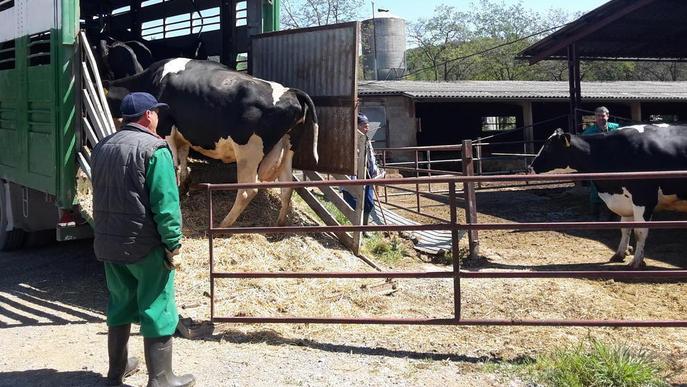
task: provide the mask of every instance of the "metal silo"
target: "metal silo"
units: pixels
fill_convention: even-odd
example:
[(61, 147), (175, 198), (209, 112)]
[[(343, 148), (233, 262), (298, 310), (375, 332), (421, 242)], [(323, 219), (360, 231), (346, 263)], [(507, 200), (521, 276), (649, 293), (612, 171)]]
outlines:
[[(406, 21), (403, 19), (388, 12), (380, 12), (372, 19), (367, 19), (362, 22), (362, 39), (363, 65), (366, 79), (391, 80), (395, 80), (399, 79), (404, 75), (406, 67), (405, 61), (406, 41)], [(377, 78), (375, 75), (375, 61), (377, 69)]]

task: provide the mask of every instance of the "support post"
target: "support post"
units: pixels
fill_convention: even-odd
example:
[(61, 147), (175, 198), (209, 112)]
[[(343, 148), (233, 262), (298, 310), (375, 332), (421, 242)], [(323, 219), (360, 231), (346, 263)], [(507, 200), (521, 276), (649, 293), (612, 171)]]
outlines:
[(580, 118), (578, 113), (578, 109), (581, 104), (581, 95), (580, 64), (579, 59), (577, 56), (575, 44), (573, 43), (567, 47), (568, 67), (568, 74), (570, 98), (569, 125), (569, 131), (572, 133), (577, 134), (579, 130), (578, 126), (580, 122)]
[(522, 104), (523, 115), (524, 131), (523, 130), (525, 145), (525, 152), (530, 154), (534, 153), (534, 145), (533, 143), (534, 139), (533, 120), (532, 103), (529, 101), (524, 101)]
[[(468, 224), (472, 224), (477, 222), (476, 200), (474, 182), (463, 182), (463, 186), (465, 205), (466, 219)], [(463, 173), (464, 176), (474, 176), (474, 165), (472, 145), (472, 140), (463, 140), (461, 149)], [(470, 258), (477, 258), (479, 255), (479, 242), (477, 230), (468, 230), (468, 237)]]
[(631, 112), (631, 117), (633, 121), (634, 122), (638, 123), (642, 122), (642, 109), (641, 102), (633, 102), (630, 104)]

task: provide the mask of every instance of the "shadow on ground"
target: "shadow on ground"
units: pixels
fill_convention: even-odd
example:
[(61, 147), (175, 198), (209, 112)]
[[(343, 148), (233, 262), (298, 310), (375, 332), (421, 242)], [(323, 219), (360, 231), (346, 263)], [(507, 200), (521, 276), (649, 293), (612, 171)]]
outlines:
[(244, 332), (232, 329), (226, 329), (219, 333), (199, 339), (199, 340), (228, 342), (236, 344), (257, 343), (262, 343), (275, 346), (293, 346), (304, 347), (332, 353), (339, 353), (349, 355), (353, 354), (419, 360), (436, 360), (473, 363), (474, 364), (488, 362), (501, 362), (506, 360), (498, 357), (488, 356), (472, 356), (449, 353), (425, 352), (389, 349), (380, 347), (372, 348), (365, 346), (319, 342), (311, 339), (302, 339), (286, 338), (273, 330), (263, 330), (251, 332)]
[(0, 372), (0, 386), (14, 387), (19, 386), (44, 386), (48, 387), (59, 386), (67, 386), (82, 387), (90, 386), (105, 385), (105, 379), (101, 374), (90, 371), (79, 371), (59, 372), (53, 369), (39, 369), (35, 370), (31, 370), (11, 372)]
[(0, 266), (3, 274), (0, 278), (0, 328), (37, 325), (62, 325), (104, 321), (102, 317), (105, 311), (107, 297), (102, 264), (95, 259), (92, 247), (92, 239), (54, 244), (47, 246), (0, 253)]

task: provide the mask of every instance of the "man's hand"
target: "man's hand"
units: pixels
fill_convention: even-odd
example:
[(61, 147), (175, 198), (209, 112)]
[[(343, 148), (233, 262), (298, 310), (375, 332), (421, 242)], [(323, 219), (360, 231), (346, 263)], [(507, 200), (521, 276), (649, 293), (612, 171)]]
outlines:
[(165, 257), (165, 266), (170, 270), (180, 269), (180, 263), (181, 265), (180, 258), (180, 247), (177, 247), (174, 251), (170, 251), (165, 249), (166, 256)]

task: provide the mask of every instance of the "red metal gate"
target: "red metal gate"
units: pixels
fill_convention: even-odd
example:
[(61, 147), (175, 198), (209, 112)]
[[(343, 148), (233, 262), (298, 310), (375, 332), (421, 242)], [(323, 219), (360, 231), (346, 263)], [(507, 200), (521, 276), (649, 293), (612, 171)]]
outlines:
[[(687, 279), (687, 270), (617, 271), (550, 271), (528, 272), (516, 271), (480, 272), (461, 270), (458, 254), (458, 234), (460, 230), (514, 230), (529, 231), (579, 229), (611, 229), (640, 227), (654, 229), (687, 228), (687, 221), (611, 222), (598, 222), (478, 223), (475, 218), (464, 223), (457, 222), (456, 183), (462, 183), (466, 187), (481, 182), (564, 181), (687, 178), (687, 171), (674, 172), (651, 172), (600, 174), (549, 175), (462, 176), (453, 177), (390, 179), (382, 180), (310, 181), (302, 182), (247, 184), (202, 184), (207, 191), (209, 206), (209, 225), (208, 229), (210, 270), (211, 321), (216, 322), (249, 323), (322, 323), (347, 324), (461, 325), (570, 326), (661, 327), (687, 327), (687, 320), (610, 320), (550, 319), (466, 319), (461, 317), (461, 281), (470, 279), (519, 278), (633, 279)], [(218, 234), (273, 233), (352, 232), (363, 231), (394, 231), (451, 230), (453, 237), (452, 247), (453, 262), (452, 271), (408, 272), (216, 272), (214, 268), (213, 240)], [(235, 279), (258, 278), (399, 278), (428, 279), (453, 278), (454, 309), (452, 318), (387, 318), (303, 317), (229, 317), (215, 316), (215, 279)], [(425, 184), (446, 183), (449, 187), (450, 221), (416, 225), (319, 226), (255, 227), (240, 227), (220, 228), (214, 226), (212, 193), (218, 191), (257, 188), (337, 186), (348, 185), (366, 185)], [(474, 200), (465, 194), (466, 206), (470, 208), (475, 206)]]

